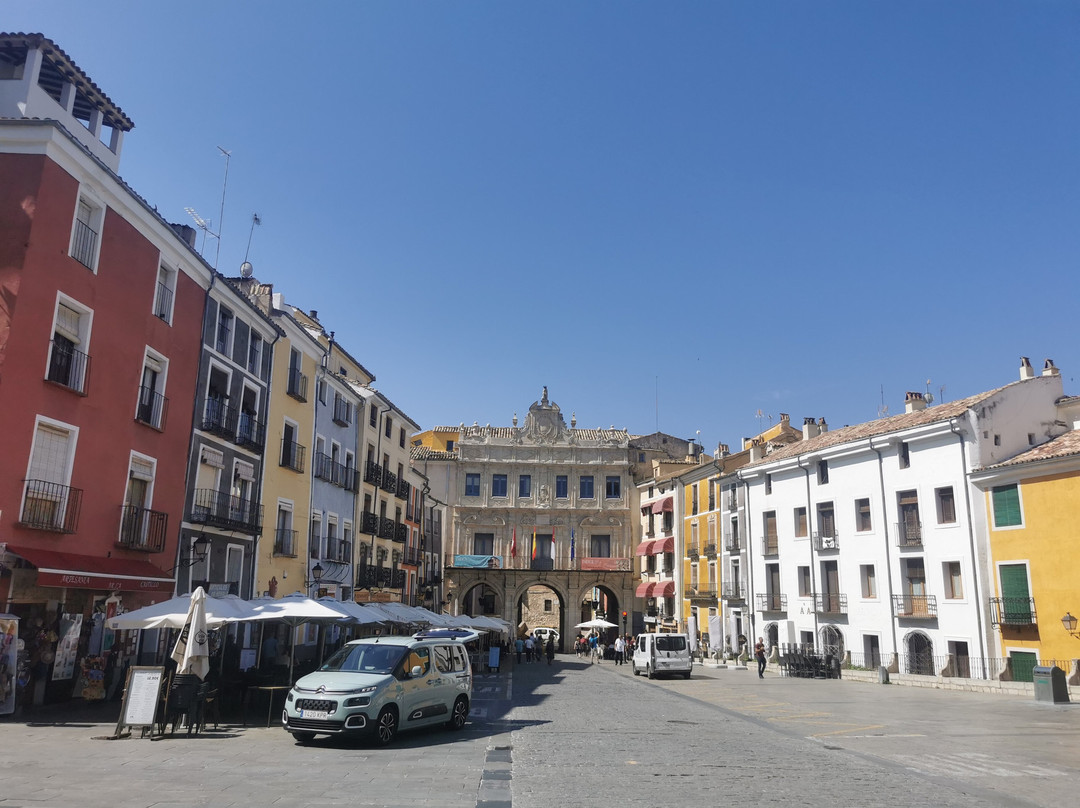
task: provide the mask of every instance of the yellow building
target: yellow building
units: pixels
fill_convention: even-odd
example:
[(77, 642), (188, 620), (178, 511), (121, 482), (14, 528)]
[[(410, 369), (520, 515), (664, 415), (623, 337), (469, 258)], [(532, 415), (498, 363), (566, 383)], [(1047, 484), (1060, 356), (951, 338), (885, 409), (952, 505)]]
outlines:
[(1080, 633), (1075, 626), (1072, 633), (1063, 625), (1063, 617), (1080, 615), (1080, 545), (1077, 540), (1077, 524), (1080, 517), (1080, 430), (1075, 429), (1004, 462), (972, 474), (972, 482), (985, 492), (986, 519), (993, 579), (989, 602), (989, 622), (999, 632), (1001, 656), (1010, 659), (1013, 679), (1030, 681), (1032, 666), (1057, 663), (1076, 681), (1076, 658), (1080, 656)]

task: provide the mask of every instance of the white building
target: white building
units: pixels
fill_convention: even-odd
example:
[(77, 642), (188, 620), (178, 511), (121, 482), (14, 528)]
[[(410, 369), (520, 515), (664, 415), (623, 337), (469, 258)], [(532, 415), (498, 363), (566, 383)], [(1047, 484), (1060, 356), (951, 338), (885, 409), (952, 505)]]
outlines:
[(1055, 402), (1062, 394), (1062, 382), (1052, 361), (1038, 378), (1024, 359), (1020, 381), (955, 402), (929, 407), (921, 393), (908, 393), (904, 414), (830, 431), (823, 421), (804, 423), (804, 440), (766, 453), (763, 446), (753, 447), (751, 463), (739, 472), (739, 506), (745, 508), (754, 625), (748, 627), (774, 644), (805, 643), (841, 657), (850, 652), (852, 664), (875, 667), (881, 663), (901, 672), (940, 673), (952, 667), (953, 675), (966, 675), (966, 667), (994, 653), (986, 605), (990, 596), (985, 518), (980, 492), (969, 483), (968, 473), (1051, 439), (1066, 429), (1056, 423)]

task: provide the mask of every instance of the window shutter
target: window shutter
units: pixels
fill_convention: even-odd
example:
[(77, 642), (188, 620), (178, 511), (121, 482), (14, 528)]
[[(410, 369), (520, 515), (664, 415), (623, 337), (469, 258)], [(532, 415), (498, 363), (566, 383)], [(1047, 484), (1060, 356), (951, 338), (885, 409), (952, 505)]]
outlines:
[(1029, 595), (1026, 564), (1010, 564), (999, 566), (999, 572), (1001, 587), (1001, 597), (1008, 598), (1029, 599)]
[(57, 307), (56, 323), (55, 331), (70, 340), (76, 344), (80, 343), (79, 329), (80, 315), (77, 311), (61, 303)]
[(138, 458), (132, 458), (129, 473), (131, 478), (142, 480), (149, 482), (153, 482), (154, 478), (154, 466), (151, 462)]
[(250, 482), (255, 482), (254, 466), (252, 464), (241, 461), (237, 461), (235, 467), (235, 476), (240, 479)]
[(992, 492), (994, 516), (994, 522), (996, 527), (1020, 525), (1022, 523), (1020, 509), (1018, 487), (1014, 484), (1009, 486), (995, 487)]
[(33, 453), (27, 478), (62, 484), (67, 484), (67, 475), (70, 447), (70, 433), (45, 425), (38, 425)]
[(206, 446), (202, 446), (200, 450), (200, 462), (207, 465), (217, 468), (224, 468), (224, 455), (222, 451), (216, 450)]

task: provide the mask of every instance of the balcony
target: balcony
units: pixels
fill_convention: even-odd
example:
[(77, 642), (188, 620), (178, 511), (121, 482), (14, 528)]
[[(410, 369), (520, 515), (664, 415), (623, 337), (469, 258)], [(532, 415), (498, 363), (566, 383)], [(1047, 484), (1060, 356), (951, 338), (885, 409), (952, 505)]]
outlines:
[(172, 308), (172, 304), (173, 292), (167, 285), (159, 281), (157, 285), (157, 295), (154, 308), (154, 315), (163, 321), (168, 321)]
[(297, 367), (289, 368), (286, 392), (291, 397), (301, 402), (307, 402), (307, 395), (308, 377), (301, 372)]
[(403, 523), (395, 523), (395, 533), (393, 539), (396, 542), (403, 543), (407, 541), (409, 532), (408, 526)]
[(692, 560), (697, 560), (700, 556), (699, 545), (695, 544), (692, 544), (687, 546), (687, 556)]
[(30, 479), (25, 481), (24, 493), (25, 497), (19, 523), (22, 527), (66, 534), (76, 533), (81, 505), (82, 490), (46, 481)]
[(739, 553), (741, 550), (741, 539), (738, 534), (726, 533), (724, 535), (724, 550), (728, 553)]
[(273, 555), (282, 557), (297, 558), (297, 531), (292, 529), (278, 528), (275, 532), (275, 537), (273, 549)]
[(370, 535), (377, 535), (379, 527), (379, 518), (377, 514), (370, 512), (363, 512), (360, 527), (360, 532)]
[(813, 538), (814, 547), (817, 551), (822, 552), (837, 551), (839, 548), (838, 536), (836, 531), (814, 531)]
[(717, 589), (715, 585), (702, 584), (695, 587), (692, 586), (684, 591), (684, 595), (685, 599), (698, 601), (703, 600), (715, 601), (717, 597)]
[(821, 614), (830, 614), (834, 615), (847, 614), (847, 594), (819, 593), (811, 593), (815, 603), (815, 612)]
[(292, 441), (282, 440), (279, 465), (293, 470), (300, 473), (304, 473), (306, 447)]
[(421, 551), (415, 548), (406, 548), (403, 552), (403, 556), (402, 563), (412, 566), (418, 566), (422, 561), (423, 555)]
[(341, 487), (345, 487), (346, 475), (346, 470), (343, 465), (333, 460), (331, 456), (324, 453), (316, 453), (315, 458), (315, 477)]
[(893, 613), (895, 617), (922, 619), (937, 619), (937, 613), (936, 596), (902, 595), (892, 595)]
[(380, 487), (384, 490), (391, 494), (396, 494), (398, 479), (397, 475), (387, 469), (383, 469), (383, 478)]
[(395, 496), (399, 499), (407, 501), (410, 499), (411, 491), (411, 484), (407, 481), (403, 479), (398, 479), (396, 489)]
[(260, 504), (211, 489), (195, 489), (194, 494), (190, 522), (204, 524), (226, 529), (240, 531), (252, 534), (261, 532), (263, 509)]
[(728, 511), (736, 511), (738, 507), (737, 496), (733, 494), (730, 494), (724, 497), (724, 502), (725, 506)]
[(381, 485), (383, 474), (383, 469), (381, 465), (368, 460), (365, 466), (364, 481), (377, 487)]
[(166, 513), (129, 505), (121, 508), (120, 534), (117, 541), (118, 545), (130, 549), (153, 553), (164, 551), (168, 517)]
[(224, 399), (212, 396), (205, 399), (202, 419), (198, 421), (199, 429), (229, 440), (233, 439), (235, 435), (234, 425), (236, 418), (236, 410), (226, 404)]
[(387, 567), (379, 566), (368, 564), (357, 564), (356, 589), (369, 589), (389, 584), (392, 578), (392, 570)]
[(159, 431), (164, 431), (168, 405), (168, 399), (148, 387), (140, 386), (135, 420)]
[(336, 395), (334, 403), (332, 420), (340, 426), (349, 426), (350, 422), (350, 416), (351, 408), (348, 402)]
[(91, 359), (87, 354), (77, 350), (72, 343), (66, 340), (51, 340), (50, 359), (46, 379), (82, 395), (86, 395), (87, 390)]
[(325, 558), (328, 560), (339, 563), (350, 563), (352, 560), (352, 543), (346, 540), (330, 537), (327, 541), (327, 550)]
[(778, 537), (774, 535), (766, 535), (762, 540), (762, 555), (767, 556), (771, 556), (778, 555)]
[(259, 453), (263, 451), (265, 443), (265, 427), (255, 417), (254, 413), (241, 411), (239, 418), (239, 423), (235, 441), (236, 445), (251, 449)]
[(992, 627), (1007, 626), (1024, 626), (1037, 624), (1035, 604), (1034, 598), (1002, 597), (1004, 598), (990, 598), (991, 618)]
[(757, 610), (763, 612), (770, 612), (787, 613), (787, 599), (786, 595), (780, 594), (770, 594), (766, 593), (757, 595)]
[(725, 601), (734, 602), (741, 602), (745, 601), (745, 584), (740, 581), (733, 581), (722, 583), (722, 596)]
[(379, 526), (378, 537), (389, 540), (394, 540), (396, 535), (396, 525), (394, 521), (386, 517), (379, 517)]
[(717, 555), (717, 546), (715, 542), (711, 543), (707, 543), (704, 547), (704, 555), (711, 559), (715, 559)]
[(347, 490), (355, 493), (359, 491), (359, 487), (360, 477), (357, 469), (351, 466), (346, 466), (344, 472), (343, 487)]
[(923, 546), (921, 531), (921, 522), (900, 522), (895, 524), (897, 542), (897, 546), (901, 548), (919, 548)]
[(94, 270), (94, 259), (98, 237), (98, 233), (85, 222), (80, 219), (76, 219), (70, 256), (89, 269)]

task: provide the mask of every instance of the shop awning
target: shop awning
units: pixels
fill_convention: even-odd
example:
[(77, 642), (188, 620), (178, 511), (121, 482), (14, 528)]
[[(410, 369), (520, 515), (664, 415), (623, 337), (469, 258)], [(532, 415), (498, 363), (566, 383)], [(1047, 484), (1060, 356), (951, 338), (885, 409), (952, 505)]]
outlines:
[(675, 541), (674, 537), (667, 537), (669, 538), (653, 541), (654, 546), (652, 549), (651, 554), (656, 554), (674, 552), (675, 545)]
[(652, 554), (651, 548), (657, 542), (652, 540), (645, 540), (638, 545), (635, 551), (635, 556), (647, 556)]
[(673, 499), (672, 495), (656, 501), (652, 503), (652, 513), (656, 514), (673, 511)]
[(147, 561), (136, 559), (106, 558), (16, 546), (8, 544), (7, 550), (25, 560), (38, 569), (37, 584), (44, 587), (56, 587), (79, 588), (114, 591), (174, 592), (175, 582), (171, 575)]
[(671, 597), (674, 593), (675, 583), (671, 580), (656, 582), (644, 582), (638, 585), (635, 591), (635, 596), (642, 598)]
[(651, 586), (654, 586), (654, 584), (650, 582), (644, 582), (639, 584), (635, 591), (635, 596), (641, 598), (648, 597), (648, 591)]

